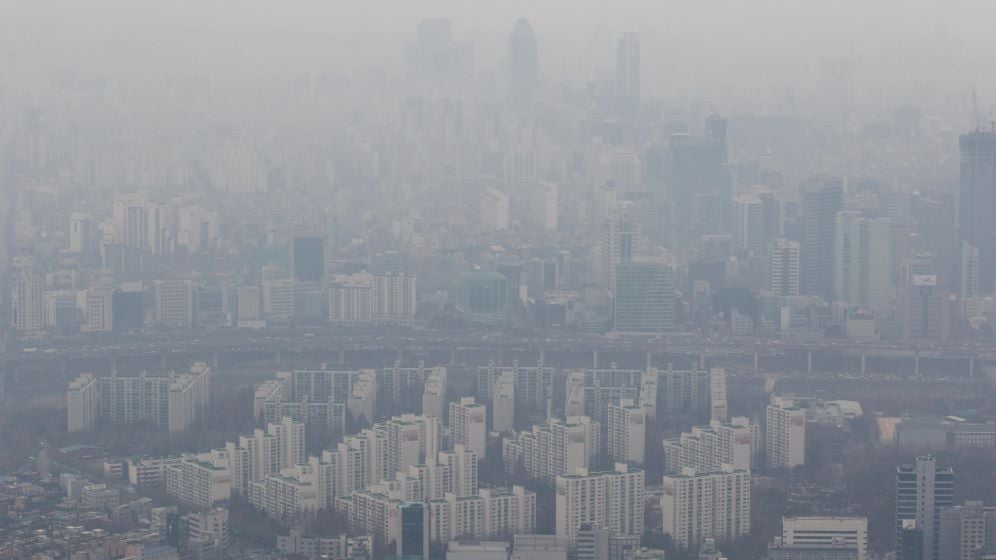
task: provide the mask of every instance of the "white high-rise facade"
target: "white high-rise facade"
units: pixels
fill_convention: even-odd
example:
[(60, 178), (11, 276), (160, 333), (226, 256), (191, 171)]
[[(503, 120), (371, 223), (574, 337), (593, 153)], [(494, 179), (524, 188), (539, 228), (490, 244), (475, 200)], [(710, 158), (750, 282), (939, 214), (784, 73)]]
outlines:
[(694, 549), (701, 545), (705, 539), (712, 538), (718, 541), (728, 541), (747, 535), (750, 529), (750, 475), (748, 471), (735, 469), (726, 465), (721, 471), (699, 472), (689, 468), (679, 475), (664, 475), (663, 480), (663, 494), (661, 500), (664, 533), (670, 535), (676, 545), (688, 549)]
[(608, 407), (608, 423), (607, 442), (611, 458), (617, 462), (638, 465), (642, 465), (645, 460), (646, 436), (646, 409), (637, 405), (630, 399), (623, 399), (619, 404), (610, 403)]
[(573, 474), (556, 477), (556, 535), (574, 542), (579, 527), (583, 524), (590, 524), (596, 527), (607, 528), (616, 533), (631, 535), (642, 535), (644, 528), (645, 477), (643, 471), (618, 462), (613, 470), (595, 472), (581, 467)]
[(689, 432), (682, 433), (679, 438), (664, 440), (665, 468), (667, 472), (678, 473), (689, 467), (701, 472), (717, 471), (726, 463), (738, 469), (749, 470), (753, 468), (759, 453), (759, 437), (757, 425), (742, 417), (735, 417), (728, 423), (713, 422), (708, 426), (696, 426)]
[(514, 429), (515, 409), (515, 395), (514, 378), (511, 372), (505, 372), (499, 376), (492, 394), (491, 406), (492, 410), (492, 431), (499, 432), (510, 432)]
[(475, 397), (463, 397), (459, 401), (449, 403), (449, 425), (451, 441), (455, 444), (460, 444), (475, 452), (480, 459), (484, 459), (486, 454), (487, 436), (487, 406), (475, 402)]
[(775, 469), (796, 467), (805, 464), (806, 432), (806, 410), (794, 406), (792, 398), (775, 395), (766, 409), (765, 444), (765, 454), (767, 467)]
[(578, 468), (588, 468), (592, 459), (597, 456), (601, 448), (600, 433), (600, 423), (583, 416), (569, 417), (565, 421), (552, 420), (546, 425), (537, 425), (527, 432), (519, 432), (515, 437), (506, 437), (503, 441), (503, 461), (507, 473), (514, 473), (521, 462), (528, 477), (551, 482), (558, 476), (574, 473)]

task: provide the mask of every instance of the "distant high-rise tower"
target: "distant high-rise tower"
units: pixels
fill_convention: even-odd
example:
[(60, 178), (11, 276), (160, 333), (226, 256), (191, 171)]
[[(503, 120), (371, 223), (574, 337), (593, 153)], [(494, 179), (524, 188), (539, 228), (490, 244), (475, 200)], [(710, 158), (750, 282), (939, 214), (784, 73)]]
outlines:
[(621, 332), (633, 332), (657, 334), (671, 332), (675, 329), (676, 314), (675, 305), (675, 286), (673, 269), (666, 263), (644, 258), (619, 262), (616, 272), (616, 281), (614, 313), (614, 330)]
[(996, 220), (993, 215), (996, 210), (996, 197), (993, 192), (996, 188), (996, 132), (979, 130), (961, 136), (959, 142), (961, 153), (959, 212), (959, 232), (961, 239), (979, 249), (979, 275), (980, 283), (986, 291), (991, 290), (996, 272)]
[(617, 270), (620, 263), (629, 261), (640, 255), (640, 223), (628, 210), (624, 209), (607, 217), (603, 221), (599, 247), (599, 282), (603, 287), (612, 292), (616, 292), (616, 282)]
[(633, 117), (639, 108), (640, 102), (641, 77), (640, 70), (640, 43), (637, 33), (630, 32), (623, 35), (618, 41), (616, 65), (616, 93), (618, 97), (619, 109), (624, 116)]
[(829, 297), (833, 292), (835, 255), (834, 251), (836, 232), (836, 216), (843, 208), (843, 185), (841, 179), (822, 176), (810, 179), (802, 189), (804, 224), (803, 241), (801, 249), (802, 285), (803, 293)]
[(888, 218), (866, 219), (856, 212), (840, 212), (837, 216), (835, 230), (834, 259), (834, 294), (840, 300), (852, 305), (860, 305), (875, 308), (884, 308), (891, 305), (892, 272), (892, 223)]
[(715, 221), (704, 208), (704, 201), (718, 200), (720, 221), (722, 213), (722, 206), (730, 203), (730, 182), (724, 166), (726, 159), (725, 120), (716, 118), (711, 121), (710, 134), (705, 138), (697, 138), (685, 133), (673, 134), (669, 141), (671, 160), (671, 189), (674, 202), (674, 220), (678, 239), (687, 242), (702, 233), (718, 233)]
[(294, 276), (294, 280), (304, 282), (319, 282), (325, 277), (325, 238), (321, 236), (309, 235), (296, 236), (293, 241), (292, 258), (292, 265)]
[(514, 25), (508, 39), (508, 83), (510, 100), (513, 106), (523, 107), (529, 104), (538, 84), (538, 68), (537, 39), (533, 29), (528, 20), (524, 18), (519, 18)]
[(909, 547), (909, 543), (904, 543), (904, 523), (908, 526), (910, 521), (914, 521), (916, 527), (922, 531), (922, 560), (939, 560), (940, 513), (942, 508), (954, 506), (954, 471), (949, 467), (938, 467), (932, 455), (917, 457), (915, 464), (897, 466), (896, 487), (896, 556), (905, 559), (904, 549)]
[(800, 292), (800, 243), (780, 238), (775, 238), (767, 246), (767, 287), (773, 294), (781, 296), (798, 296)]
[(764, 215), (762, 199), (752, 195), (743, 195), (734, 199), (733, 208), (733, 224), (734, 228), (733, 239), (736, 249), (750, 252), (756, 255), (760, 254), (764, 247)]

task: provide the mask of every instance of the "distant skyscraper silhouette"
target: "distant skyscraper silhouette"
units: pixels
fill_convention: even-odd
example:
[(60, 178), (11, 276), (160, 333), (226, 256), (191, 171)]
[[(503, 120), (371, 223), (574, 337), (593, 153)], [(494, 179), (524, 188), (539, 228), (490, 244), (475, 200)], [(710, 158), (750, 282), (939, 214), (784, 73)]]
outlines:
[(528, 20), (524, 18), (519, 18), (514, 25), (508, 39), (508, 82), (510, 102), (514, 106), (521, 107), (526, 106), (531, 102), (531, 98), (537, 87), (538, 81), (538, 67), (537, 44), (536, 36)]
[(834, 277), (836, 226), (837, 213), (843, 209), (843, 185), (841, 179), (827, 176), (818, 176), (809, 179), (802, 192), (804, 227), (801, 260), (802, 258), (803, 293), (830, 297), (834, 290)]
[(640, 104), (641, 75), (640, 70), (640, 43), (637, 33), (630, 32), (623, 35), (618, 41), (616, 65), (616, 91), (618, 98), (620, 113), (627, 117), (633, 117), (638, 109)]
[(993, 289), (993, 282), (996, 275), (996, 220), (993, 215), (996, 210), (996, 197), (993, 192), (996, 188), (996, 132), (992, 131), (977, 130), (960, 137), (959, 144), (961, 148), (959, 230), (962, 239), (979, 250), (979, 280), (982, 290), (987, 292)]

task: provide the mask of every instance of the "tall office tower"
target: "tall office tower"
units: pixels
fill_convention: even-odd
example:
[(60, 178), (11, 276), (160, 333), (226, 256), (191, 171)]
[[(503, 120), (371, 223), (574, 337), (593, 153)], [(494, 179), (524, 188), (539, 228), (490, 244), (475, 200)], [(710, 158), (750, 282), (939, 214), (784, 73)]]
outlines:
[(538, 67), (537, 38), (531, 25), (527, 19), (520, 18), (515, 22), (508, 39), (507, 64), (509, 96), (510, 103), (513, 107), (522, 108), (526, 107), (531, 103), (532, 97), (538, 86)]
[(840, 300), (852, 305), (858, 305), (881, 309), (891, 306), (893, 255), (891, 221), (887, 219), (865, 219), (857, 212), (839, 212), (836, 220), (834, 253), (834, 295)]
[(681, 475), (664, 475), (663, 480), (663, 492), (661, 503), (663, 521), (662, 528), (664, 533), (670, 535), (675, 544), (683, 548), (695, 550), (707, 537), (722, 541), (733, 540), (746, 535), (750, 528), (750, 472), (726, 465), (720, 471), (698, 472), (693, 469), (685, 469)]
[(676, 304), (674, 271), (669, 264), (647, 258), (638, 258), (633, 260), (620, 262), (617, 268), (614, 310), (614, 330), (618, 332), (626, 332), (656, 334), (674, 332), (676, 324)]
[(932, 273), (938, 274), (941, 285), (947, 285), (955, 282), (956, 265), (955, 258), (959, 241), (956, 215), (958, 210), (957, 193), (934, 190), (916, 196), (911, 202), (911, 212), (918, 232), (914, 244), (914, 250), (920, 253), (929, 253), (934, 255), (937, 260), (937, 270)]
[(405, 502), (399, 505), (400, 519), (400, 533), (397, 543), (397, 553), (400, 558), (415, 560), (429, 560), (429, 546), (430, 542), (429, 533), (429, 518), (427, 504), (420, 502)]
[(640, 535), (644, 532), (645, 500), (645, 475), (643, 471), (618, 462), (613, 470), (601, 471), (590, 471), (585, 468), (578, 468), (575, 474), (557, 476), (556, 481), (556, 535), (575, 543), (578, 529), (585, 523), (601, 528), (607, 528), (616, 533), (630, 535)]
[(833, 292), (835, 258), (834, 253), (836, 234), (836, 218), (838, 213), (843, 210), (843, 184), (841, 179), (824, 176), (818, 176), (809, 179), (802, 187), (803, 219), (803, 239), (801, 250), (802, 293), (809, 295), (831, 296)]
[(937, 277), (933, 275), (914, 275), (909, 286), (903, 288), (900, 309), (902, 314), (904, 338), (912, 341), (921, 340), (946, 340), (949, 334), (950, 326), (950, 311), (949, 290), (937, 285)]
[(79, 300), (83, 322), (80, 329), (86, 332), (109, 332), (113, 330), (113, 297), (114, 293), (111, 288), (90, 288), (79, 293)]
[(496, 325), (501, 323), (506, 319), (509, 305), (509, 283), (506, 277), (500, 273), (480, 271), (470, 271), (461, 275), (457, 308), (470, 322), (487, 325)]
[(608, 423), (607, 440), (610, 456), (615, 462), (639, 465), (643, 465), (645, 458), (646, 436), (646, 408), (636, 405), (632, 399), (623, 399), (618, 404), (612, 403), (608, 404)]
[(948, 560), (940, 557), (940, 514), (943, 508), (954, 506), (954, 492), (955, 474), (952, 468), (937, 466), (935, 458), (931, 455), (916, 457), (915, 464), (900, 465), (897, 469), (896, 484), (896, 537), (897, 555), (901, 554), (904, 523), (913, 520), (917, 528), (922, 530), (922, 560)]
[(783, 238), (777, 238), (769, 242), (767, 246), (767, 277), (766, 286), (774, 295), (783, 296), (798, 296), (800, 292), (800, 246), (798, 242), (787, 240)]
[(765, 221), (763, 204), (761, 199), (752, 195), (743, 195), (736, 198), (733, 202), (733, 241), (736, 249), (749, 252), (755, 255), (760, 255), (764, 247), (764, 237)]
[(34, 271), (29, 264), (16, 266), (11, 283), (10, 305), (11, 315), (11, 328), (16, 331), (29, 334), (41, 332), (45, 328), (44, 305), (43, 299), (44, 287), (42, 276)]
[(960, 245), (959, 258), (959, 272), (958, 276), (959, 284), (959, 297), (963, 299), (968, 298), (974, 298), (980, 296), (979, 275), (979, 268), (980, 256), (979, 249), (973, 246), (966, 241), (962, 241)]
[(981, 502), (966, 502), (964, 505), (941, 509), (940, 516), (939, 548), (940, 558), (955, 560), (974, 560), (996, 554), (996, 507), (983, 507)]
[(151, 250), (153, 246), (153, 240), (158, 229), (155, 225), (155, 206), (151, 204), (143, 194), (134, 193), (116, 195), (113, 205), (114, 243), (143, 250)]
[(189, 328), (193, 326), (195, 317), (194, 292), (193, 286), (190, 280), (174, 279), (176, 280), (155, 280), (155, 321), (159, 326), (167, 328)]
[(482, 232), (491, 232), (503, 230), (508, 230), (510, 221), (509, 212), (509, 197), (504, 193), (493, 188), (487, 188), (481, 192), (479, 203), (480, 211), (480, 228)]
[(449, 425), (452, 444), (461, 444), (477, 454), (478, 458), (483, 460), (486, 456), (487, 438), (486, 420), (487, 416), (487, 409), (485, 405), (476, 403), (474, 397), (463, 397), (457, 402), (449, 402)]
[(623, 208), (605, 218), (602, 224), (598, 249), (599, 257), (599, 284), (611, 292), (615, 293), (617, 288), (616, 284), (617, 272), (620, 263), (627, 262), (641, 255), (641, 227), (639, 221), (627, 208)]
[(838, 543), (857, 549), (857, 560), (865, 560), (867, 556), (867, 518), (863, 517), (783, 517), (782, 543), (789, 546), (802, 545), (825, 547), (829, 548)]
[(768, 468), (776, 469), (800, 466), (805, 463), (806, 433), (806, 410), (795, 406), (791, 398), (774, 395), (766, 409), (765, 444), (765, 454)]
[(245, 325), (250, 325), (263, 319), (262, 306), (262, 295), (259, 286), (240, 286), (235, 288), (235, 310), (236, 324), (240, 326)]
[(96, 238), (93, 221), (88, 215), (81, 212), (73, 212), (70, 217), (68, 248), (69, 252), (82, 255), (89, 255), (93, 253), (94, 245)]
[(371, 316), (372, 321), (380, 324), (411, 325), (414, 319), (416, 304), (416, 277), (402, 274), (389, 274), (385, 275), (372, 277)]
[(729, 204), (730, 190), (729, 178), (724, 167), (726, 159), (725, 127), (719, 125), (722, 119), (718, 119), (707, 138), (696, 138), (687, 133), (673, 134), (670, 139), (671, 164), (671, 191), (674, 202), (674, 214), (676, 233), (679, 240), (686, 243), (705, 233), (718, 233), (712, 220), (702, 220), (707, 216), (699, 215), (695, 210), (703, 208), (700, 194), (706, 193), (716, 199), (721, 207), (724, 200)]
[(996, 272), (996, 199), (994, 192), (996, 188), (996, 131), (977, 130), (960, 136), (959, 143), (961, 154), (959, 208), (959, 232), (961, 239), (979, 249), (979, 276), (981, 284), (987, 291), (991, 290)]
[(640, 43), (638, 35), (633, 32), (627, 32), (618, 40), (616, 60), (616, 92), (619, 112), (624, 116), (631, 118), (635, 116), (640, 107), (641, 91)]
[(293, 238), (292, 259), (293, 280), (300, 282), (321, 282), (325, 276), (326, 268), (326, 241), (323, 236), (315, 235), (300, 235)]

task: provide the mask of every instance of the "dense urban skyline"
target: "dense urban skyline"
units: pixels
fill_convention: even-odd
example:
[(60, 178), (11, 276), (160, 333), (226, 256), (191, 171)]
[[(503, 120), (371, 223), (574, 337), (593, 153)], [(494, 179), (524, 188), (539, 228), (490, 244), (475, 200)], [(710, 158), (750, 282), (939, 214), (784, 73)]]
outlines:
[(996, 556), (996, 91), (992, 3), (842, 2), (820, 5), (783, 0), (619, 3), (302, 0), (294, 3), (94, 0), (86, 3), (19, 3), (0, 20), (0, 468), (0, 557), (79, 560), (365, 559), (488, 560), (981, 560)]

